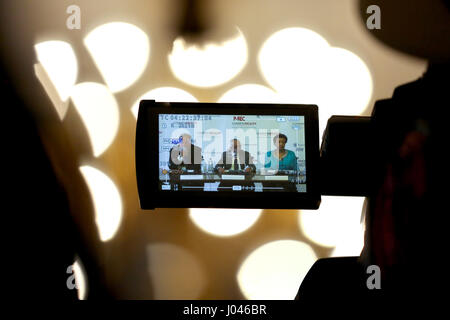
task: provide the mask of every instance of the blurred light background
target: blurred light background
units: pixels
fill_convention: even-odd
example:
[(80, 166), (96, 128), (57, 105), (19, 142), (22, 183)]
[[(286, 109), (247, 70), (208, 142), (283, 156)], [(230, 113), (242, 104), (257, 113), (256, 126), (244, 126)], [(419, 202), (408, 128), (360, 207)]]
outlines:
[[(2, 46), (3, 56), (37, 119), (43, 139), (54, 165), (67, 190), (74, 218), (81, 230), (92, 230), (92, 219), (96, 236), (87, 238), (94, 251), (114, 297), (122, 299), (292, 299), (309, 268), (317, 258), (358, 255), (362, 249), (364, 232), (361, 217), (364, 198), (324, 197), (319, 211), (187, 209), (143, 211), (139, 208), (134, 163), (134, 138), (138, 101), (143, 98), (165, 101), (314, 103), (319, 105), (320, 130), (324, 129), (329, 115), (369, 115), (375, 100), (391, 96), (394, 87), (421, 76), (426, 62), (392, 51), (372, 39), (359, 19), (356, 0), (209, 0), (208, 10), (215, 30), (199, 44), (177, 33), (176, 24), (180, 16), (181, 0), (73, 0), (17, 0), (3, 5), (2, 20), (3, 37)], [(67, 7), (74, 4), (81, 8), (81, 29), (72, 31), (66, 27)], [(80, 299), (89, 294), (89, 279), (83, 275), (82, 260), (74, 261)], [(28, 82), (20, 73), (32, 75), (37, 85), (25, 88)], [(48, 100), (33, 99), (39, 93), (45, 92)]]

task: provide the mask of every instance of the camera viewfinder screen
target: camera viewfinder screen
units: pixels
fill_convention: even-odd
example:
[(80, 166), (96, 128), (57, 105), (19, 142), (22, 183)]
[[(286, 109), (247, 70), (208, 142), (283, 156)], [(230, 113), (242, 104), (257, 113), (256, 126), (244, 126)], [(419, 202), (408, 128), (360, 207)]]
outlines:
[(159, 136), (159, 187), (161, 191), (176, 192), (184, 191), (249, 193), (260, 192), (293, 192), (306, 193), (305, 132), (305, 117), (300, 115), (230, 115), (204, 114), (158, 114)]

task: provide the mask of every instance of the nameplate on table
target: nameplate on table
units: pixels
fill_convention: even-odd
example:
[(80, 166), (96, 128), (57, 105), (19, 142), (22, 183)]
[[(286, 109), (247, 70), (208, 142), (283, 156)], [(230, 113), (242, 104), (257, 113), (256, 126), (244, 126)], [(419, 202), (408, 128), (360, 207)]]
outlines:
[(204, 179), (203, 175), (180, 175), (180, 180), (202, 180)]
[(223, 180), (245, 180), (245, 175), (222, 175), (221, 178)]
[(288, 181), (288, 176), (265, 176), (265, 180), (272, 181)]

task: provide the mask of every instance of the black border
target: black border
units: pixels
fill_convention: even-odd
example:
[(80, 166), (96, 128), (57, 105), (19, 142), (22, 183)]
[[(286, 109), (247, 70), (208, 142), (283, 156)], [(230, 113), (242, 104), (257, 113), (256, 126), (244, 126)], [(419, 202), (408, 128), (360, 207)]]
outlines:
[[(318, 111), (317, 105), (279, 104), (225, 103), (182, 103), (156, 102), (152, 100), (142, 100), (140, 103), (136, 131), (136, 174), (141, 209), (170, 208), (249, 208), (272, 209), (317, 209), (321, 201), (318, 170), (319, 158)], [(305, 117), (305, 133), (307, 188), (307, 193), (228, 193), (198, 192), (194, 191), (186, 192), (172, 192), (162, 191), (158, 189), (159, 171), (159, 137), (158, 114), (167, 114), (188, 113), (196, 114), (277, 115), (299, 115)]]

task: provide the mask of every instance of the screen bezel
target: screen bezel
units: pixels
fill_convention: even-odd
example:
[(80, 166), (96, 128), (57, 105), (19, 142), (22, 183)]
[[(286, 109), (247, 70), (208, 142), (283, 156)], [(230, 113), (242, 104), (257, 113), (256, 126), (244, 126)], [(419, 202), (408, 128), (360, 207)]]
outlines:
[[(281, 104), (227, 103), (191, 103), (169, 102), (156, 102), (152, 100), (142, 100), (140, 103), (136, 131), (136, 172), (140, 205), (142, 209), (169, 208), (249, 208), (272, 209), (317, 209), (320, 204), (320, 197), (318, 168), (319, 160), (318, 109), (317, 105)], [(181, 114), (252, 115), (289, 115), (304, 116), (305, 130), (306, 193), (291, 192), (281, 193), (277, 192), (245, 193), (236, 192), (170, 191), (159, 190), (159, 125), (158, 120), (160, 114)]]

